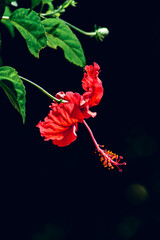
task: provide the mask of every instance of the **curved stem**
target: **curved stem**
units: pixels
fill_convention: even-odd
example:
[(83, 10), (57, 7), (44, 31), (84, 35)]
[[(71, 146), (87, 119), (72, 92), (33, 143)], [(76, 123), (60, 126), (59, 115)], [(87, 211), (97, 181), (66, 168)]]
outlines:
[(37, 84), (29, 80), (28, 79), (21, 76), (19, 76), (21, 79), (27, 82), (36, 87), (42, 92), (50, 98), (58, 103), (63, 102), (68, 102), (62, 99), (58, 99), (49, 93), (47, 91)]
[(83, 30), (82, 30), (79, 28), (64, 20), (60, 18), (59, 19), (72, 28), (81, 33), (88, 36), (95, 36), (96, 34), (96, 32), (87, 32)]
[[(60, 18), (57, 19), (59, 19), (67, 25), (79, 32), (85, 35), (90, 36), (96, 36), (96, 32), (88, 32), (83, 30), (79, 28), (64, 20)], [(55, 13), (55, 11), (54, 11), (50, 13), (42, 13), (39, 15), (43, 18), (48, 17), (46, 16), (50, 17), (54, 17), (53, 16)]]
[(40, 15), (42, 18), (49, 17), (56, 17), (54, 15), (57, 13), (59, 13), (59, 9), (57, 9), (48, 13), (40, 13)]
[(41, 3), (41, 7), (38, 15), (40, 16), (42, 12), (44, 7), (44, 3), (42, 1)]

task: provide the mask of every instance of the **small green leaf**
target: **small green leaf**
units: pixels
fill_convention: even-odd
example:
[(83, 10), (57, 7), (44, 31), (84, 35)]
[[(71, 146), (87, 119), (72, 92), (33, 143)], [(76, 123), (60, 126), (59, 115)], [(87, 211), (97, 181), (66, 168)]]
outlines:
[(48, 42), (48, 46), (54, 49), (57, 49), (58, 46), (63, 49), (64, 53), (66, 59), (78, 66), (83, 67), (85, 66), (85, 58), (83, 50), (81, 44), (76, 36), (71, 30), (68, 26), (59, 19), (52, 18), (50, 19), (46, 19), (41, 22), (44, 24), (44, 25), (46, 32)]
[(0, 85), (3, 89), (8, 97), (13, 106), (16, 108), (21, 115), (23, 120), (23, 124), (25, 121), (25, 104), (26, 100), (25, 93), (25, 88), (21, 79), (20, 79), (16, 70), (8, 66), (3, 66), (5, 67), (0, 67)]
[[(13, 38), (15, 37), (15, 29), (13, 25), (10, 21), (9, 19), (2, 19), (1, 21), (8, 29), (10, 33)], [(9, 6), (6, 6), (5, 9), (4, 16), (6, 16), (10, 17), (11, 13), (11, 11)]]
[(37, 6), (43, 1), (41, 0), (32, 0), (31, 3), (31, 9), (33, 9)]
[(29, 9), (20, 8), (16, 10), (15, 10), (10, 17), (10, 20), (13, 25), (14, 25), (24, 38), (25, 39), (29, 50), (31, 54), (32, 54), (36, 57), (39, 58), (39, 52), (42, 48), (46, 47), (47, 43), (47, 39), (45, 34), (45, 30), (43, 24), (42, 24), (40, 19), (36, 12), (32, 11), (34, 10), (30, 11)]

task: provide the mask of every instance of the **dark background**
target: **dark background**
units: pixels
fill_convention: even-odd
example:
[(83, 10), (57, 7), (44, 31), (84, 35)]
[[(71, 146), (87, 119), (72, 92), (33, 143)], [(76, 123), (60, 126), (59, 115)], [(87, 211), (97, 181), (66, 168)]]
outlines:
[[(93, 109), (99, 113), (95, 119), (88, 119), (88, 123), (92, 129), (98, 142), (114, 152), (123, 156), (127, 165), (120, 174), (117, 169), (111, 170), (104, 169), (97, 156), (94, 152), (94, 145), (84, 125), (79, 124), (78, 139), (68, 147), (59, 148), (50, 142), (44, 142), (35, 125), (48, 114), (50, 102), (49, 98), (30, 85), (25, 83), (27, 95), (27, 118), (24, 126), (20, 116), (11, 105), (2, 90), (0, 90), (0, 101), (1, 115), (0, 119), (1, 131), (1, 165), (0, 169), (1, 183), (1, 233), (5, 239), (49, 240), (110, 239), (131, 240), (157, 237), (159, 234), (160, 214), (159, 196), (160, 192), (160, 172), (159, 135), (159, 92), (160, 34), (160, 17), (158, 1), (151, 1), (147, 3), (142, 1), (89, 1), (78, 1), (77, 7), (68, 9), (62, 18), (86, 31), (92, 31), (95, 25), (108, 27), (110, 34), (102, 43), (76, 32), (85, 52), (87, 64), (98, 63), (101, 68), (100, 78), (103, 82), (105, 94), (100, 104)], [(41, 51), (39, 61), (29, 54), (25, 42), (17, 31), (14, 41), (5, 29), (2, 38), (2, 50), (3, 64), (14, 67), (21, 75), (37, 83), (54, 95), (61, 90), (66, 91), (70, 90), (82, 93), (81, 81), (83, 76), (83, 70), (65, 60), (62, 49), (57, 51), (47, 48)], [(29, 3), (21, 1), (19, 6), (30, 7)], [(59, 5), (62, 1), (56, 0), (55, 4)]]

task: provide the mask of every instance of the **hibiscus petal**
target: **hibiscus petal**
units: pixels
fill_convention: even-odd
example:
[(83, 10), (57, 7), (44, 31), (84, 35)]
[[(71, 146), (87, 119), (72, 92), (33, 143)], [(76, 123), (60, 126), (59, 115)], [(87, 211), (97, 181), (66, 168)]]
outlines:
[(89, 106), (92, 107), (98, 105), (101, 100), (103, 96), (104, 91), (103, 88), (101, 80), (98, 78), (97, 77), (97, 81), (94, 82), (94, 86), (92, 88), (92, 95), (89, 102)]
[[(45, 137), (45, 141), (52, 140), (53, 144), (60, 146), (66, 146), (75, 141), (77, 137), (76, 133), (78, 126), (78, 122), (82, 122), (84, 119), (84, 117), (81, 111), (79, 106), (76, 104), (80, 104), (81, 99), (81, 95), (77, 93), (67, 92), (65, 96), (66, 96), (68, 102), (57, 104), (59, 103), (53, 103), (51, 107), (51, 109), (47, 117), (45, 117), (44, 122), (40, 121), (37, 125), (37, 126), (40, 130), (41, 136)], [(63, 95), (61, 91), (59, 94)]]
[(76, 132), (77, 130), (77, 123), (76, 123), (72, 125), (67, 129), (67, 130), (63, 132), (63, 138), (61, 139), (59, 139), (55, 137), (55, 140), (51, 141), (54, 142), (52, 143), (59, 146), (60, 147), (68, 146), (69, 145), (74, 141), (76, 140), (77, 136)]
[(103, 95), (103, 88), (101, 80), (98, 77), (100, 68), (98, 64), (96, 63), (94, 63), (92, 67), (92, 65), (87, 65), (85, 68), (86, 73), (84, 73), (84, 76), (82, 80), (82, 88), (87, 92), (83, 94), (83, 97), (87, 100), (88, 97), (88, 101), (89, 107), (92, 107), (98, 105)]

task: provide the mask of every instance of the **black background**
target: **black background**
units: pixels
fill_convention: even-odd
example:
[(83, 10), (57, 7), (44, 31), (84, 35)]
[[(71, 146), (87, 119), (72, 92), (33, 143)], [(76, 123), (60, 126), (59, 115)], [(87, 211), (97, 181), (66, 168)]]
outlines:
[[(159, 92), (160, 34), (160, 15), (157, 1), (152, 1), (148, 3), (141, 1), (89, 1), (79, 1), (76, 8), (70, 8), (63, 14), (62, 18), (78, 27), (87, 31), (92, 31), (95, 25), (107, 27), (111, 32), (103, 42), (98, 42), (79, 33), (75, 32), (84, 49), (87, 64), (98, 63), (101, 68), (100, 78), (103, 82), (104, 90), (104, 95), (100, 104), (93, 109), (98, 113), (96, 118), (87, 120), (98, 142), (114, 152), (123, 156), (128, 165), (123, 168), (123, 172), (119, 173), (117, 169), (111, 170), (104, 169), (97, 156), (94, 152), (94, 145), (87, 130), (83, 124), (79, 124), (77, 140), (68, 147), (59, 148), (50, 142), (44, 142), (35, 125), (48, 114), (50, 102), (49, 98), (30, 85), (25, 83), (27, 95), (26, 110), (26, 124), (22, 124), (21, 117), (11, 105), (2, 90), (0, 90), (1, 126), (1, 165), (0, 169), (1, 183), (1, 212), (3, 239), (16, 238), (14, 239), (41, 240), (96, 239), (100, 240), (107, 239), (140, 239), (148, 237), (157, 237), (160, 220), (159, 197), (160, 189), (159, 118)], [(62, 90), (83, 93), (81, 82), (83, 75), (83, 70), (65, 60), (62, 49), (57, 51), (47, 48), (41, 51), (39, 60), (30, 55), (25, 42), (17, 31), (15, 40), (11, 38), (7, 30), (3, 30), (2, 41), (2, 50), (3, 64), (14, 67), (21, 75), (39, 84), (53, 95)], [(21, 7), (28, 7), (31, 5), (19, 0)], [(58, 5), (64, 1), (55, 1), (55, 5)]]

